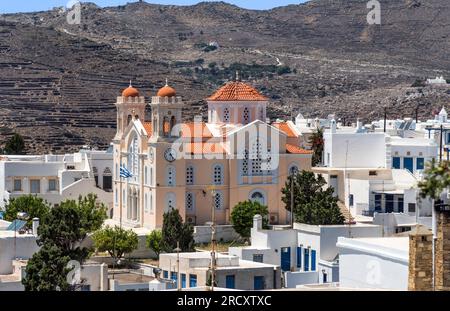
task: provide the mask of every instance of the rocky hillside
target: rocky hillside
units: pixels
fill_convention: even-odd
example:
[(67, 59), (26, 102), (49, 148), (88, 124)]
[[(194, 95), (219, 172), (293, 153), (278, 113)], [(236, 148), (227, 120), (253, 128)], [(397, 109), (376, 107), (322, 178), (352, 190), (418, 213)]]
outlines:
[(204, 99), (239, 70), (243, 78), (257, 87), (272, 100), (270, 118), (286, 118), (299, 112), (312, 117), (333, 113), (346, 120), (381, 118), (383, 107), (387, 106), (390, 117), (412, 117), (418, 104), (424, 104), (419, 112), (422, 117), (429, 117), (439, 106), (450, 103), (449, 88), (422, 87), (420, 81), (440, 74), (450, 79), (450, 20), (450, 2), (446, 0), (381, 0), (381, 25), (368, 25), (366, 0), (313, 0), (305, 4), (287, 6), (265, 11), (247, 10), (221, 2), (200, 4), (193, 6), (163, 6), (140, 2), (117, 7), (100, 8), (92, 4), (83, 4), (80, 25), (69, 25), (66, 21), (66, 13), (57, 8), (51, 11), (26, 14), (0, 15), (0, 134), (6, 137), (16, 130), (27, 137), (29, 152), (59, 152), (79, 149), (84, 143), (104, 148), (114, 135), (115, 119), (114, 100), (130, 79), (149, 97), (161, 86), (166, 77), (186, 101), (186, 119), (205, 111)]

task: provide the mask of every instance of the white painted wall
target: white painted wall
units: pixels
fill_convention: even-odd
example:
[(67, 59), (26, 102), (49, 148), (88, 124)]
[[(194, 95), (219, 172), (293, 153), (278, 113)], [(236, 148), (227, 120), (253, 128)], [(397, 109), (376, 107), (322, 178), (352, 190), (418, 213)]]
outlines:
[(0, 274), (11, 274), (13, 271), (13, 262), (12, 262), (15, 257), (23, 259), (30, 259), (34, 253), (38, 251), (39, 248), (36, 242), (36, 237), (28, 234), (22, 235), (17, 234), (16, 239), (16, 253), (14, 250), (14, 231), (0, 231)]

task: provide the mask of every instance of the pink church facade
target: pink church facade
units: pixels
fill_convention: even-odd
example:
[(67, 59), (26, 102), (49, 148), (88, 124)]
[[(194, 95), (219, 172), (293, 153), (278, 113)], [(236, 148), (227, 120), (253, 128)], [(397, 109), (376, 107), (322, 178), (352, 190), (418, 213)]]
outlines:
[[(254, 200), (268, 206), (270, 224), (288, 224), (290, 218), (281, 199), (281, 190), (292, 170), (311, 170), (312, 152), (304, 149), (302, 136), (291, 122), (266, 124), (266, 112), (268, 100), (252, 87), (242, 82), (234, 81), (226, 84), (208, 99), (208, 122), (197, 120), (181, 124), (183, 102), (174, 89), (166, 85), (147, 103), (135, 88), (129, 87), (117, 99), (117, 132), (113, 141), (114, 149), (114, 220), (126, 227), (154, 229), (162, 227), (163, 213), (176, 207), (185, 220), (195, 225), (203, 225), (211, 220), (212, 209), (215, 208), (215, 219), (218, 224), (229, 224), (233, 207), (241, 201)], [(120, 178), (120, 165), (127, 168), (134, 176), (129, 178)], [(145, 120), (145, 111), (148, 105), (152, 108), (151, 119)]]

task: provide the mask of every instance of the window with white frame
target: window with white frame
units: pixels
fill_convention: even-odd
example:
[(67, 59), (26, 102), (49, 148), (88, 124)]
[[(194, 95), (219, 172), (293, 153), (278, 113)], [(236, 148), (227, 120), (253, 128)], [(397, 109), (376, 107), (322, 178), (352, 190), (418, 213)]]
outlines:
[(223, 119), (225, 123), (228, 123), (230, 120), (230, 112), (228, 108), (225, 108), (223, 114)]
[(145, 166), (144, 173), (144, 181), (147, 186), (148, 184), (148, 170), (147, 166)]
[(32, 193), (36, 194), (41, 192), (40, 189), (40, 180), (36, 179), (31, 179), (30, 182), (30, 193)]
[(153, 185), (153, 179), (154, 181), (153, 174), (153, 166), (150, 166), (150, 176), (149, 185)]
[(148, 196), (146, 192), (144, 200), (144, 209), (145, 213), (148, 213)]
[(57, 180), (55, 179), (49, 179), (48, 186), (48, 191), (56, 191), (57, 189)]
[(22, 191), (22, 180), (20, 179), (14, 179), (13, 191)]
[(186, 195), (186, 211), (191, 212), (194, 210), (195, 206), (195, 197), (193, 193), (191, 192), (187, 192)]
[(216, 191), (214, 195), (214, 206), (216, 210), (222, 209), (223, 205), (223, 194), (221, 192), (217, 191)]
[(214, 185), (222, 185), (223, 183), (223, 170), (221, 165), (219, 164), (218, 164), (214, 166), (213, 171), (213, 181)]
[(250, 199), (252, 202), (256, 202), (262, 205), (265, 205), (265, 199), (264, 194), (260, 191), (255, 191), (250, 194)]
[(150, 194), (150, 198), (149, 203), (150, 209), (150, 213), (153, 214), (153, 196), (151, 192)]
[(194, 183), (194, 167), (190, 165), (186, 169), (186, 184), (189, 185), (193, 185)]
[(167, 169), (167, 185), (171, 187), (174, 187), (176, 184), (176, 172), (175, 167), (172, 166), (168, 166)]

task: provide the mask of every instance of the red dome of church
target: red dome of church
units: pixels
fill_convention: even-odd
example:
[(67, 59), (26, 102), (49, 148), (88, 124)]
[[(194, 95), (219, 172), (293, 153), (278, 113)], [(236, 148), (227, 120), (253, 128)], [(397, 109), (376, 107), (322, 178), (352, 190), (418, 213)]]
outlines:
[(135, 88), (131, 86), (131, 83), (130, 86), (124, 90), (123, 89), (122, 96), (125, 97), (138, 97), (139, 95), (139, 91)]
[(157, 93), (157, 96), (162, 97), (172, 97), (176, 96), (176, 92), (175, 89), (174, 89), (168, 85), (167, 81), (166, 80), (166, 85), (160, 89)]

